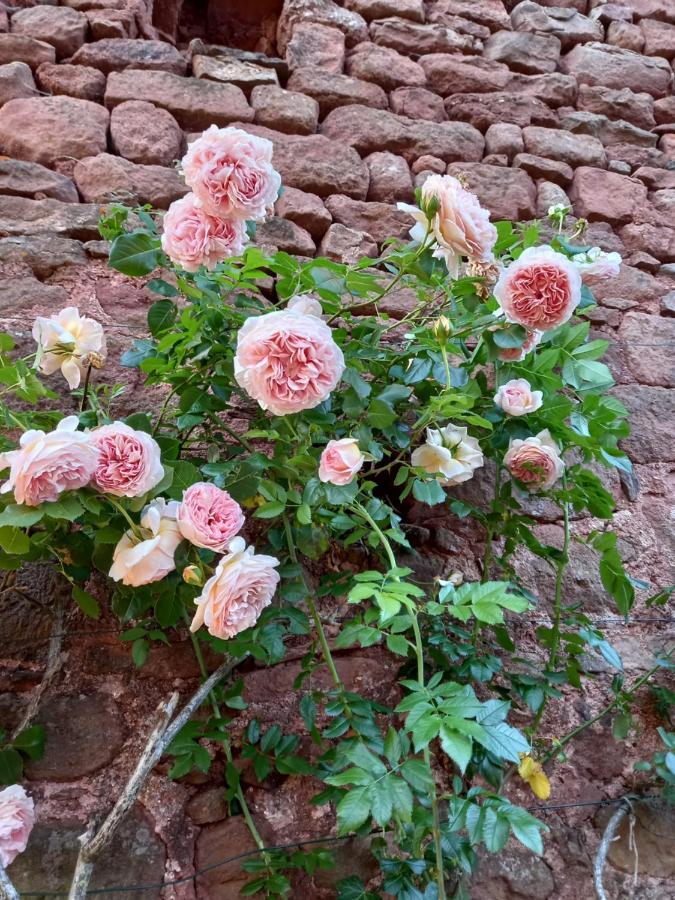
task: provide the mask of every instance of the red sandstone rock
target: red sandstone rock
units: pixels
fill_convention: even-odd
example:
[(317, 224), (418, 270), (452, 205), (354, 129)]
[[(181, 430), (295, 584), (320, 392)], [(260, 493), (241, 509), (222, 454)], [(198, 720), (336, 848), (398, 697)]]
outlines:
[(614, 21), (608, 26), (606, 38), (607, 43), (617, 47), (636, 52), (641, 54), (644, 44), (644, 34), (637, 25), (622, 21)]
[(12, 18), (12, 32), (34, 38), (54, 46), (58, 60), (70, 56), (84, 43), (87, 34), (88, 24), (86, 17), (81, 13), (67, 7), (37, 6), (17, 11)]
[(378, 85), (346, 75), (339, 75), (313, 68), (301, 68), (293, 71), (288, 82), (288, 88), (313, 98), (318, 102), (321, 115), (324, 116), (334, 108), (353, 104), (380, 109), (386, 109), (388, 105), (386, 93)]
[(534, 97), (553, 107), (557, 107), (574, 104), (577, 96), (577, 83), (574, 77), (556, 72), (548, 74), (534, 75), (514, 74), (510, 79), (505, 89), (508, 92)]
[(303, 257), (313, 257), (316, 251), (316, 247), (309, 232), (294, 222), (277, 216), (273, 216), (257, 226), (256, 231), (255, 243), (260, 246), (281, 251)]
[(522, 169), (534, 179), (541, 179), (565, 186), (573, 179), (573, 168), (563, 161), (550, 159), (528, 153), (518, 153), (513, 160), (513, 167)]
[(251, 93), (251, 104), (255, 112), (255, 123), (281, 132), (301, 135), (314, 133), (317, 129), (319, 113), (319, 105), (316, 100), (303, 94), (273, 86), (256, 86)]
[(85, 13), (88, 21), (92, 38), (96, 41), (108, 38), (134, 38), (138, 37), (136, 18), (132, 10), (120, 10), (109, 9), (105, 10), (90, 10)]
[(469, 189), (477, 195), (482, 205), (490, 211), (492, 220), (507, 219), (529, 219), (535, 216), (536, 188), (530, 177), (523, 170), (473, 163), (454, 163), (448, 166), (448, 172), (456, 176), (463, 172)]
[(0, 34), (0, 65), (19, 61), (28, 64), (34, 72), (41, 63), (48, 62), (55, 62), (56, 54), (52, 45), (21, 34)]
[(336, 222), (329, 227), (319, 247), (319, 254), (333, 260), (350, 265), (357, 263), (363, 257), (375, 258), (379, 251), (377, 245), (369, 234), (349, 228)]
[(0, 233), (7, 236), (18, 235), (32, 235), (44, 233), (84, 240), (96, 239), (100, 237), (98, 230), (99, 209), (98, 205), (66, 203), (53, 199), (33, 200), (21, 197), (5, 196), (0, 198)]
[(546, 218), (549, 207), (559, 204), (566, 206), (572, 206), (565, 191), (559, 185), (548, 181), (542, 180), (537, 182), (537, 192), (536, 215), (541, 218)]
[(524, 0), (515, 6), (511, 13), (511, 20), (513, 27), (516, 31), (555, 35), (560, 41), (563, 49), (568, 49), (576, 44), (591, 41), (602, 41), (604, 35), (602, 25), (597, 21), (580, 14), (576, 9), (553, 8), (545, 9), (540, 5), (530, 0)]
[(408, 86), (422, 86), (426, 84), (426, 77), (422, 66), (416, 62), (390, 48), (377, 46), (371, 43), (363, 43), (358, 45), (351, 51), (346, 60), (346, 72), (350, 75), (379, 85), (386, 90), (393, 90), (399, 87)]
[(578, 135), (559, 129), (550, 129), (531, 126), (523, 129), (523, 135), (526, 151), (535, 155), (560, 160), (574, 167), (579, 166), (606, 166), (606, 155), (602, 143), (596, 138), (585, 135)]
[(461, 16), (487, 27), (493, 31), (509, 28), (511, 24), (502, 0), (436, 0), (433, 4), (433, 11), (436, 17), (447, 16)]
[(452, 121), (458, 120), (468, 122), (483, 132), (494, 123), (507, 123), (522, 127), (532, 124), (555, 127), (558, 123), (557, 116), (548, 106), (538, 99), (524, 96), (515, 96), (507, 92), (495, 92), (488, 94), (459, 94), (447, 97), (444, 104), (448, 119)]
[(493, 154), (504, 155), (510, 160), (517, 154), (523, 152), (524, 146), (521, 129), (517, 125), (502, 123), (497, 123), (490, 125), (485, 135), (486, 147), (486, 153), (491, 155)]
[(634, 176), (642, 181), (651, 190), (675, 189), (675, 170), (646, 167), (638, 168)]
[(287, 46), (286, 57), (290, 70), (302, 67), (310, 67), (316, 69), (323, 69), (327, 72), (335, 74), (342, 73), (345, 59), (345, 36), (339, 29), (312, 22), (302, 22), (294, 27), (292, 37)]
[(447, 121), (447, 117), (442, 99), (436, 94), (421, 87), (401, 87), (392, 92), (389, 97), (389, 105), (392, 112), (413, 119), (420, 119), (437, 122)]
[(560, 116), (560, 127), (575, 133), (591, 135), (595, 137), (607, 146), (624, 143), (628, 143), (640, 146), (652, 147), (656, 145), (657, 135), (622, 120), (613, 121), (605, 116), (583, 111), (571, 111)]
[(262, 85), (278, 86), (278, 76), (274, 69), (234, 58), (217, 58), (205, 55), (195, 54), (192, 58), (192, 71), (194, 76), (198, 78), (206, 78), (218, 82), (228, 83), (238, 86), (248, 95), (255, 86)]
[(675, 25), (671, 25), (661, 21), (646, 18), (640, 20), (639, 26), (644, 36), (644, 52), (648, 55), (656, 55), (665, 57), (669, 59), (675, 58)]
[(393, 17), (373, 22), (370, 26), (370, 35), (373, 43), (391, 48), (402, 54), (422, 55), (431, 53), (468, 52), (481, 48), (471, 36), (461, 34), (443, 25), (436, 24), (422, 25), (401, 18)]
[(367, 200), (388, 203), (394, 203), (398, 201), (412, 202), (414, 195), (412, 180), (408, 165), (402, 157), (386, 151), (374, 153), (366, 157), (364, 161), (368, 167), (370, 178)]
[(556, 70), (560, 56), (561, 44), (557, 37), (548, 35), (532, 34), (521, 32), (502, 31), (494, 34), (486, 41), (484, 51), (485, 58), (505, 63), (513, 70), (527, 74), (551, 73)]
[(110, 109), (128, 100), (145, 100), (169, 111), (185, 130), (205, 129), (212, 124), (223, 126), (235, 121), (252, 121), (255, 113), (249, 106), (241, 89), (233, 85), (221, 84), (201, 79), (181, 77), (173, 73), (162, 71), (127, 70), (122, 72), (112, 72), (108, 78), (105, 99), (106, 106)]
[(614, 89), (596, 85), (581, 84), (579, 88), (578, 101), (578, 109), (607, 116), (611, 118), (620, 118), (640, 128), (648, 129), (653, 127), (655, 123), (654, 117), (657, 105), (669, 100), (654, 101), (650, 94), (644, 93), (635, 93), (628, 88)]
[(154, 207), (166, 209), (176, 199), (185, 195), (189, 191), (176, 169), (154, 165), (138, 165), (128, 160), (105, 153), (79, 160), (74, 169), (74, 179), (80, 194), (85, 202), (122, 202), (133, 205), (149, 203)]
[(4, 194), (39, 199), (47, 197), (59, 200), (64, 202), (77, 203), (79, 199), (75, 186), (69, 178), (52, 171), (39, 164), (12, 159), (0, 159), (0, 194)]
[(675, 229), (654, 224), (629, 222), (620, 231), (620, 236), (626, 247), (631, 250), (644, 250), (664, 263), (670, 263), (675, 262)]
[(607, 154), (611, 159), (620, 160), (629, 163), (632, 168), (636, 168), (642, 166), (649, 166), (658, 167), (666, 165), (668, 159), (662, 151), (654, 147), (645, 147), (624, 143), (617, 143), (607, 147)]
[(421, 155), (430, 154), (444, 159), (448, 162), (459, 160), (477, 161), (482, 157), (484, 141), (480, 132), (464, 122), (416, 122), (383, 110), (369, 110), (354, 106), (338, 108), (330, 113), (321, 125), (321, 132), (330, 138), (347, 141), (363, 155), (378, 151), (389, 151), (403, 155), (409, 163)]
[(181, 75), (185, 73), (187, 65), (184, 57), (173, 47), (165, 42), (150, 40), (115, 39), (111, 38), (84, 45), (72, 56), (71, 63), (88, 65), (99, 69), (106, 74), (113, 72), (120, 72), (126, 69), (162, 71)]
[(460, 93), (489, 92), (505, 89), (511, 78), (511, 73), (506, 65), (481, 57), (463, 57), (444, 54), (431, 54), (420, 59), (420, 65), (425, 73), (429, 88), (444, 96)]
[(368, 33), (365, 19), (357, 13), (339, 6), (331, 0), (285, 0), (277, 29), (277, 42), (280, 53), (284, 54), (288, 43), (298, 23), (306, 21), (336, 28), (343, 32), (348, 46), (353, 46), (363, 40), (367, 40)]
[(0, 66), (0, 107), (11, 100), (34, 97), (38, 94), (30, 67), (25, 62), (12, 62)]
[(319, 240), (325, 233), (333, 220), (321, 199), (317, 195), (305, 192), (289, 186), (285, 186), (282, 194), (275, 204), (275, 211), (277, 215), (295, 223), (307, 231), (315, 240)]
[(658, 125), (675, 123), (675, 95), (657, 100), (654, 104), (654, 112), (655, 120)]
[(184, 140), (182, 131), (173, 116), (167, 111), (145, 101), (129, 101), (116, 106), (111, 113), (110, 126), (111, 143), (115, 152), (131, 162), (148, 165), (169, 166), (180, 157)]
[(58, 159), (64, 157), (81, 158), (105, 151), (107, 140), (108, 113), (104, 108), (88, 101), (59, 96), (55, 97), (20, 99), (9, 101), (0, 111), (0, 151), (4, 154), (50, 166)]
[(635, 216), (636, 212), (647, 200), (647, 189), (640, 181), (617, 174), (583, 166), (575, 170), (570, 196), (574, 204), (575, 214), (593, 221), (604, 220), (616, 225), (630, 222)]
[(672, 160), (675, 159), (675, 134), (663, 134), (659, 140), (659, 149), (667, 158)]
[[(633, 311), (624, 314), (619, 331), (619, 337), (622, 342), (622, 352), (627, 366), (638, 383), (674, 388), (675, 384), (675, 356), (672, 352), (672, 346), (675, 342), (675, 320)], [(646, 353), (643, 344), (652, 344)]]
[(343, 195), (334, 195), (327, 198), (326, 206), (332, 216), (334, 221), (356, 231), (366, 232), (379, 244), (383, 242), (390, 237), (406, 237), (413, 223), (409, 214), (396, 209), (395, 206), (377, 202), (367, 202), (357, 201)]
[(675, 10), (672, 5), (671, 0), (621, 0), (621, 4), (632, 10), (636, 19), (640, 19), (644, 17), (649, 17), (664, 22), (675, 23)]
[(423, 0), (345, 0), (344, 7), (358, 13), (365, 19), (369, 21), (390, 16), (397, 16), (417, 22), (424, 22), (425, 17)]
[(613, 21), (632, 21), (632, 10), (622, 3), (617, 3), (609, 2), (601, 6), (597, 6), (591, 10), (591, 17), (596, 19), (603, 24), (606, 25)]
[(437, 157), (430, 155), (423, 155), (414, 161), (411, 166), (411, 170), (413, 174), (417, 175), (423, 172), (441, 174), (446, 173), (447, 164), (442, 160)]
[(43, 63), (38, 69), (36, 75), (38, 84), (44, 92), (54, 95), (65, 95), (97, 103), (102, 103), (106, 84), (106, 76), (98, 70), (87, 66), (47, 63)]
[(579, 83), (584, 83), (621, 89), (627, 87), (636, 92), (646, 92), (655, 97), (661, 97), (669, 93), (672, 77), (672, 72), (666, 60), (656, 57), (644, 57), (627, 50), (593, 42), (588, 44), (577, 46), (561, 60), (561, 68), (563, 72), (575, 75)]

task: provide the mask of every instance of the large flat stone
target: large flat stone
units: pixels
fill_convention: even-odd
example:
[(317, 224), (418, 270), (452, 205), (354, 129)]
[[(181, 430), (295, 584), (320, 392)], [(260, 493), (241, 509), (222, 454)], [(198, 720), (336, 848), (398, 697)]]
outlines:
[(96, 204), (73, 204), (51, 199), (33, 200), (21, 197), (4, 196), (0, 198), (0, 236), (51, 234), (83, 240), (94, 240), (100, 238), (97, 226), (101, 209)]
[(80, 48), (87, 37), (88, 25), (86, 16), (82, 13), (66, 7), (44, 6), (36, 6), (17, 11), (12, 18), (12, 32), (33, 38), (52, 45), (55, 49), (57, 57), (61, 59), (70, 56)]
[(39, 164), (13, 159), (0, 159), (0, 194), (12, 195), (37, 199), (48, 197), (66, 202), (77, 203), (79, 199), (75, 186), (70, 179)]
[(71, 59), (71, 63), (91, 66), (100, 70), (106, 74), (122, 71), (130, 68), (137, 70), (159, 70), (181, 75), (186, 71), (186, 61), (183, 55), (171, 45), (162, 41), (119, 38), (108, 38), (83, 45)]
[(675, 342), (675, 319), (631, 311), (624, 315), (619, 331), (619, 336), (623, 358), (634, 379), (639, 383), (670, 388), (675, 388), (675, 355), (671, 352)]
[(354, 200), (343, 195), (336, 195), (326, 199), (326, 206), (334, 221), (356, 231), (364, 232), (370, 235), (376, 242), (381, 243), (390, 237), (405, 238), (414, 223), (408, 213), (397, 210), (395, 206), (379, 202), (363, 202)]
[(569, 196), (574, 205), (575, 214), (593, 221), (599, 220), (617, 224), (629, 222), (634, 219), (636, 211), (643, 205), (647, 198), (647, 188), (640, 182), (622, 175), (582, 165), (575, 172)]
[(86, 202), (104, 203), (115, 202), (133, 205), (150, 203), (155, 208), (166, 209), (172, 202), (188, 193), (188, 189), (184, 181), (175, 168), (153, 165), (137, 164), (126, 159), (104, 153), (93, 157), (89, 157), (79, 161), (75, 166), (73, 175), (82, 199)]
[(28, 266), (39, 280), (47, 278), (60, 268), (69, 265), (84, 265), (87, 261), (87, 255), (81, 243), (74, 239), (56, 236), (52, 234), (36, 234), (0, 238), (0, 264), (21, 262)]
[(632, 51), (596, 42), (578, 45), (562, 59), (560, 64), (562, 71), (574, 75), (581, 84), (597, 85), (619, 89), (627, 87), (636, 92), (646, 92), (655, 97), (663, 97), (669, 93), (672, 80), (672, 69), (666, 60), (659, 57), (646, 57)]

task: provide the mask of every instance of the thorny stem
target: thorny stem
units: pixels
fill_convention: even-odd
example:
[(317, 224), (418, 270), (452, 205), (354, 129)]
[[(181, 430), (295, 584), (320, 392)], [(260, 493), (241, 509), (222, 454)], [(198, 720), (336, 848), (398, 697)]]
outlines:
[[(433, 823), (433, 838), (436, 860), (436, 880), (438, 891), (438, 900), (446, 900), (443, 853), (441, 839), (439, 805), (435, 783), (431, 790), (431, 799)], [(424, 665), (424, 652), (421, 633), (415, 604), (410, 604), (409, 609), (415, 641), (415, 649), (417, 664), (417, 677), (419, 684), (423, 687), (425, 682)], [(352, 508), (368, 523), (377, 535), (382, 546), (385, 551), (392, 569), (397, 568), (396, 560), (389, 540), (366, 509), (359, 503), (355, 503)], [(431, 754), (428, 746), (423, 750), (424, 761), (431, 772)]]
[(88, 392), (90, 381), (92, 369), (92, 365), (93, 364), (89, 363), (85, 376), (83, 388), (83, 392), (81, 402), (80, 411), (83, 412), (85, 411), (87, 406)]

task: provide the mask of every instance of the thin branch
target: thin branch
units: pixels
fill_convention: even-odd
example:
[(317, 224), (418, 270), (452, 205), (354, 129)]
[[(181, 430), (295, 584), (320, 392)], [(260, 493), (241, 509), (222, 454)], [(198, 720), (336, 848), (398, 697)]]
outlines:
[(1, 862), (0, 864), (0, 900), (20, 900), (20, 896), (10, 879)]
[(615, 839), (616, 833), (621, 823), (626, 816), (630, 808), (629, 802), (625, 799), (624, 802), (613, 814), (610, 818), (607, 824), (594, 861), (594, 884), (596, 893), (598, 900), (608, 900), (603, 885), (603, 871), (610, 843)]

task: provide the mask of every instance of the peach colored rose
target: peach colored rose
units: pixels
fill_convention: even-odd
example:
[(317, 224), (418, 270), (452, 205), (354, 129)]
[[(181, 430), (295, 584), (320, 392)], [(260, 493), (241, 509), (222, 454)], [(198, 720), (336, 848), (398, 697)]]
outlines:
[(179, 505), (177, 501), (166, 501), (162, 498), (157, 498), (144, 508), (140, 523), (140, 535), (127, 530), (118, 543), (113, 554), (113, 563), (108, 575), (114, 580), (130, 586), (139, 586), (160, 580), (175, 569), (174, 556), (176, 549), (183, 539), (176, 520)]
[(232, 127), (222, 128), (212, 125), (195, 141), (190, 144), (181, 164), (185, 181), (209, 213), (218, 217), (263, 220), (267, 211), (276, 201), (281, 183), (280, 177), (271, 164), (273, 145), (269, 140), (249, 134), (242, 130)]
[(342, 439), (329, 441), (321, 455), (319, 469), (319, 478), (322, 482), (326, 482), (341, 486), (349, 484), (361, 468), (364, 462), (364, 457), (356, 440), (351, 438)]
[(91, 442), (99, 451), (99, 461), (92, 480), (97, 490), (110, 494), (127, 497), (137, 497), (146, 493), (158, 484), (164, 476), (164, 469), (161, 463), (161, 452), (158, 444), (149, 434), (134, 429), (120, 421), (94, 429), (91, 433)]
[(14, 784), (0, 790), (0, 863), (3, 868), (7, 868), (19, 854), (26, 849), (27, 843), (35, 821), (34, 804), (32, 799), (20, 785)]
[(78, 416), (70, 416), (61, 420), (54, 431), (48, 433), (38, 430), (27, 431), (21, 436), (19, 449), (0, 454), (0, 470), (10, 467), (9, 479), (0, 487), (0, 494), (13, 491), (16, 503), (35, 507), (44, 502), (55, 502), (63, 491), (79, 489), (87, 485), (95, 472), (99, 457), (98, 450), (91, 444), (89, 435), (78, 431)]
[(209, 549), (224, 554), (229, 543), (242, 528), (245, 521), (241, 507), (227, 492), (205, 482), (199, 482), (190, 486), (184, 493), (178, 512), (178, 526), (184, 538), (195, 546)]
[(540, 342), (543, 336), (543, 332), (535, 331), (528, 331), (524, 342), (520, 347), (506, 348), (499, 348), (497, 352), (497, 356), (501, 361), (514, 362), (521, 362)]
[(473, 477), (475, 469), (483, 466), (484, 458), (477, 439), (469, 436), (466, 427), (456, 426), (451, 423), (439, 430), (428, 428), (426, 443), (414, 450), (411, 457), (412, 466), (424, 469), (427, 473), (443, 476), (440, 480), (443, 485), (450, 486), (462, 483)]
[(509, 416), (522, 416), (537, 410), (542, 406), (543, 393), (537, 390), (533, 391), (528, 381), (522, 378), (509, 380), (497, 390), (494, 399), (495, 404), (503, 410)]
[(248, 318), (238, 333), (234, 370), (235, 377), (240, 386), (265, 409), (269, 409), (274, 415), (284, 415), (313, 408), (326, 399), (339, 382), (345, 366), (342, 352), (333, 339), (329, 326), (314, 314), (307, 315), (296, 307)]
[(558, 481), (564, 472), (565, 466), (560, 454), (560, 448), (553, 440), (548, 430), (544, 430), (524, 440), (512, 439), (504, 459), (504, 463), (512, 477), (522, 484), (530, 492), (549, 489)]
[(593, 247), (584, 253), (577, 254), (573, 257), (573, 261), (579, 270), (584, 284), (593, 284), (605, 279), (619, 275), (622, 259), (618, 252), (605, 252), (598, 247)]
[(545, 245), (527, 249), (502, 272), (493, 291), (508, 321), (519, 324), (530, 330), (548, 331), (562, 325), (571, 317), (581, 298), (581, 278), (577, 266), (566, 257)]
[(231, 541), (226, 555), (222, 557), (212, 577), (205, 583), (202, 593), (195, 601), (197, 609), (190, 627), (193, 632), (205, 624), (210, 634), (221, 639), (228, 639), (255, 624), (264, 608), (269, 605), (281, 578), (276, 570), (280, 560), (273, 557), (255, 553), (253, 547), (247, 547), (243, 539), (238, 537)]
[(300, 314), (311, 315), (321, 318), (323, 312), (320, 301), (312, 294), (304, 294), (300, 295), (296, 295), (289, 300), (286, 308)]
[[(437, 245), (433, 255), (445, 259), (450, 276), (457, 278), (461, 256), (473, 261), (489, 263), (494, 260), (493, 249), (497, 239), (496, 227), (490, 222), (489, 211), (483, 208), (474, 194), (464, 188), (458, 179), (450, 175), (433, 174), (426, 179), (421, 190), (424, 207), (434, 198), (438, 201), (438, 209), (431, 220), (431, 229)], [(427, 230), (427, 217), (422, 210), (410, 205), (399, 203), (398, 208), (411, 213), (419, 223), (410, 231), (412, 239), (422, 240)]]
[(180, 266), (186, 271), (195, 273), (202, 265), (210, 270), (224, 260), (242, 253), (247, 242), (246, 228), (244, 220), (224, 219), (209, 214), (202, 208), (194, 194), (189, 194), (171, 204), (163, 219), (162, 248), (175, 264)]
[(96, 354), (98, 362), (104, 362), (106, 355), (106, 342), (103, 327), (94, 319), (80, 315), (77, 307), (68, 307), (50, 317), (37, 317), (34, 324), (32, 334), (38, 345), (38, 368), (41, 373), (49, 375), (59, 370), (66, 379), (71, 390), (77, 388), (89, 364), (90, 353)]

